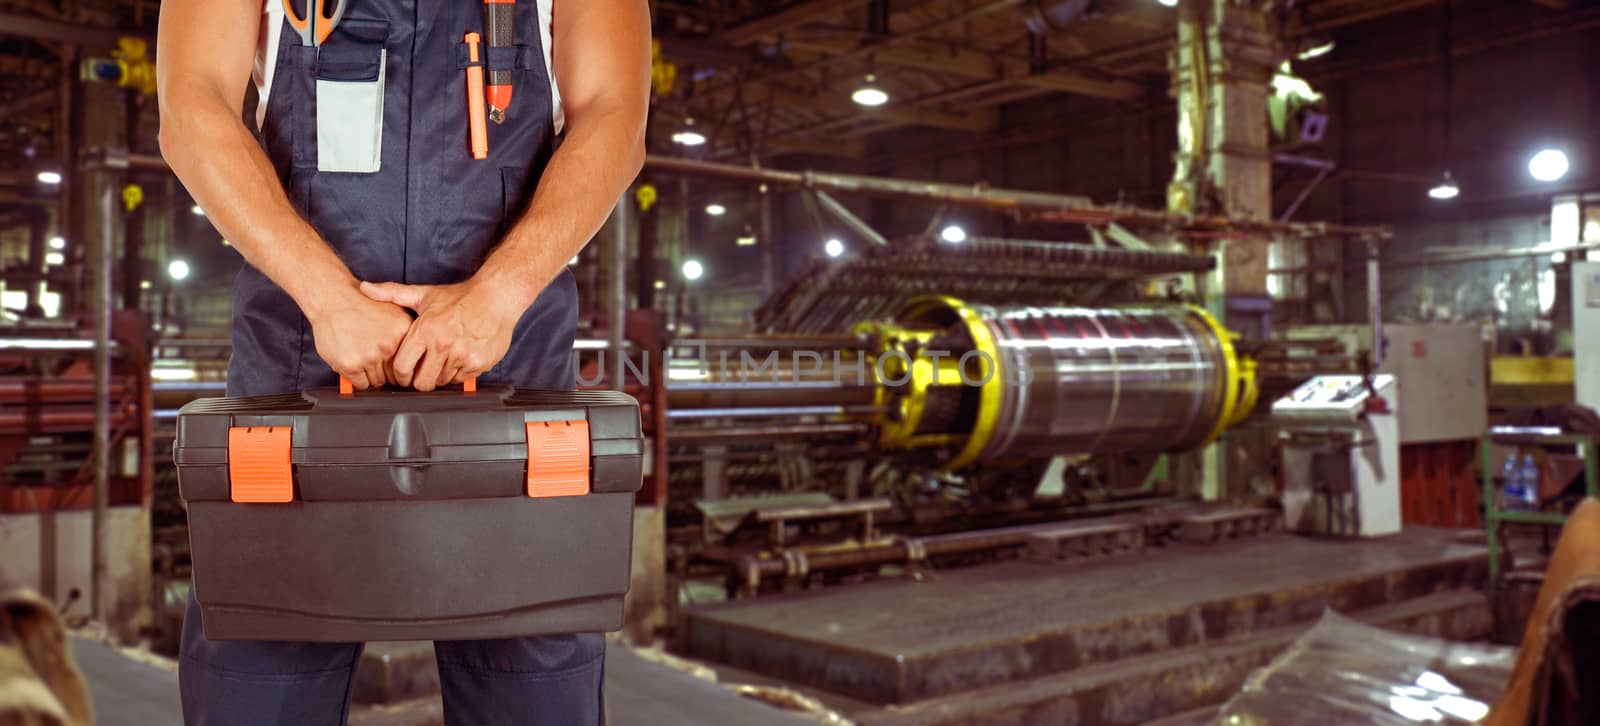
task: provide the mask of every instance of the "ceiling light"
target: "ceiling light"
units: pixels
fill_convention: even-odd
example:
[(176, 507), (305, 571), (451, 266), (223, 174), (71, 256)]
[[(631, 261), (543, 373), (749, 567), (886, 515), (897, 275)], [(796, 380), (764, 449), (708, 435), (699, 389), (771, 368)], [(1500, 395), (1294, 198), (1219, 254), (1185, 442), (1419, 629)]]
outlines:
[(1335, 47), (1334, 41), (1329, 40), (1306, 48), (1296, 55), (1297, 60), (1310, 60), (1324, 56), (1332, 52)]
[(38, 172), (36, 177), (39, 182), (50, 185), (61, 184), (63, 177), (59, 172), (46, 170)]
[(663, 280), (655, 280), (653, 287), (657, 290), (661, 290), (666, 288), (666, 282)]
[(153, 287), (153, 283), (149, 280), (141, 280), (140, 285), (140, 290), (148, 290)]
[(838, 239), (832, 238), (825, 241), (824, 250), (828, 257), (836, 258), (842, 255), (845, 251), (845, 245)]
[(57, 252), (46, 253), (45, 259), (46, 265), (60, 265), (64, 264), (64, 254)]
[(697, 146), (702, 145), (707, 141), (706, 137), (695, 128), (693, 117), (686, 117), (681, 128), (671, 136), (673, 142), (685, 146)]
[(1536, 180), (1546, 182), (1554, 182), (1565, 176), (1570, 167), (1568, 157), (1563, 151), (1556, 149), (1546, 149), (1539, 152), (1531, 158), (1528, 168), (1530, 173)]
[(194, 204), (191, 208), (192, 214), (203, 217), (206, 216), (204, 211), (200, 205)]
[(853, 101), (859, 105), (871, 107), (881, 106), (889, 100), (889, 96), (877, 83), (875, 74), (868, 73), (865, 77), (862, 85), (853, 92), (851, 97)]
[(1438, 200), (1448, 200), (1456, 198), (1459, 194), (1459, 187), (1447, 170), (1438, 184), (1429, 189), (1428, 193), (1429, 197)]
[(190, 273), (190, 268), (187, 262), (181, 259), (171, 261), (168, 266), (168, 272), (170, 277), (174, 280), (182, 280), (187, 278)]
[(758, 241), (757, 237), (752, 234), (746, 234), (736, 237), (736, 246), (752, 246), (756, 245)]
[(726, 207), (718, 203), (710, 203), (705, 208), (705, 212), (711, 216), (720, 216), (726, 213)]
[(1159, 4), (1168, 7), (1176, 7), (1180, 0), (1158, 0)]
[(700, 279), (704, 273), (703, 265), (697, 260), (691, 259), (684, 262), (682, 266), (682, 274), (688, 280), (692, 281)]
[(66, 245), (66, 242), (63, 237), (59, 236), (49, 238), (48, 245), (51, 249), (60, 250), (64, 249)]
[(951, 225), (946, 227), (941, 231), (940, 236), (943, 241), (953, 244), (959, 244), (967, 241), (967, 234), (962, 227), (955, 225)]

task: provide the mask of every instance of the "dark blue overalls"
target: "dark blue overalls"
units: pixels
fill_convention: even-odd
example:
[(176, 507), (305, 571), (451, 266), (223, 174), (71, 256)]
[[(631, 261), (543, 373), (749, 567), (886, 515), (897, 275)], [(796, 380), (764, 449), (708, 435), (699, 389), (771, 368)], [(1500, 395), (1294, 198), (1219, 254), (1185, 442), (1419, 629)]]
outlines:
[[(482, 31), (483, 3), (460, 0), (352, 0), (342, 21), (320, 50), (305, 47), (286, 25), (280, 34), (260, 138), (291, 200), (360, 280), (442, 285), (468, 279), (528, 202), (553, 149), (553, 104), (534, 0), (516, 3), (516, 47), (487, 52), (490, 69), (514, 68), (514, 95), (504, 125), (489, 124), (490, 158), (473, 161), (469, 151), (463, 34)], [(180, 678), (184, 714), (188, 724), (335, 724), (344, 722), (361, 644), (209, 641), (202, 634), (199, 609), (191, 595), (182, 636)], [(604, 642), (598, 633), (507, 640), (435, 642), (446, 719), (451, 724), (599, 724)], [(238, 276), (232, 324), (233, 354), (228, 374), (228, 396), (274, 394), (336, 384), (336, 376), (316, 353), (311, 328), (287, 294), (248, 265)], [(517, 323), (509, 353), (481, 382), (544, 388), (572, 388), (571, 352), (576, 322), (576, 289), (570, 273), (562, 272)], [(418, 546), (426, 546), (428, 532), (417, 532)]]

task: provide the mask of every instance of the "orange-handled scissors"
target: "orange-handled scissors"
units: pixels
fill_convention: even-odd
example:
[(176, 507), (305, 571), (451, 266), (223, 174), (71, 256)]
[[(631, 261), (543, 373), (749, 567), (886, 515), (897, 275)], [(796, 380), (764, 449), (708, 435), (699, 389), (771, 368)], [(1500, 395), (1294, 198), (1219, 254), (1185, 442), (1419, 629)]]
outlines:
[(321, 46), (341, 20), (348, 0), (304, 0), (308, 14), (302, 17), (295, 11), (294, 0), (282, 0), (286, 18), (299, 35), (304, 46)]

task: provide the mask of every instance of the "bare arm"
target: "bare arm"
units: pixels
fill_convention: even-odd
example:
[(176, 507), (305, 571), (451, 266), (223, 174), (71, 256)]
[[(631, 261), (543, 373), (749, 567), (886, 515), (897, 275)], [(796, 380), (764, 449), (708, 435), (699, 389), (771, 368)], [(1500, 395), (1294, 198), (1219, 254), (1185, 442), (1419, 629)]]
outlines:
[(597, 231), (615, 202), (639, 173), (645, 157), (644, 134), (649, 92), (650, 36), (648, 9), (644, 0), (566, 0), (555, 3), (553, 18), (553, 69), (562, 95), (568, 128), (566, 138), (547, 166), (544, 178), (552, 183), (539, 183), (529, 208), (482, 267), (479, 275), (515, 290), (525, 308)]
[(159, 142), (165, 159), (220, 232), (255, 267), (288, 293), (313, 325), (319, 353), (328, 364), (359, 387), (384, 383), (383, 367), (409, 325), (409, 317), (397, 306), (375, 303), (359, 293), (358, 284), (345, 265), (291, 205), (268, 158), (241, 120), (244, 95), (250, 76), (262, 8), (260, 0), (168, 0), (162, 3), (158, 39), (158, 88), (161, 124)]
[(376, 299), (396, 302), (419, 311), (419, 316), (392, 363), (399, 382), (423, 389), (479, 375), (504, 357), (515, 321), (573, 256), (585, 246), (642, 167), (650, 69), (650, 25), (646, 0), (557, 0), (553, 13), (553, 70), (563, 98), (567, 127), (565, 140), (549, 162), (526, 213), (513, 226), (471, 281), (451, 286), (363, 285), (363, 290)]

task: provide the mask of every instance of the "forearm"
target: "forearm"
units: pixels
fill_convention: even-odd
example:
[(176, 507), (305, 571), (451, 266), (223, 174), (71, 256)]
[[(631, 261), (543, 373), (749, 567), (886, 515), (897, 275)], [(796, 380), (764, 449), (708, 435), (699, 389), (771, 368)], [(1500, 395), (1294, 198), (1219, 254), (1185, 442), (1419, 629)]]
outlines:
[(477, 276), (510, 295), (520, 308), (525, 308), (598, 231), (618, 199), (640, 171), (644, 158), (643, 126), (627, 109), (593, 110), (570, 130), (567, 138), (549, 162), (529, 206), (481, 268)]
[(218, 104), (188, 103), (177, 113), (164, 113), (160, 137), (162, 153), (177, 176), (206, 212), (211, 222), (249, 263), (286, 291), (309, 317), (319, 311), (338, 297), (329, 293), (342, 291), (355, 294), (357, 283), (345, 265), (304, 219), (293, 209), (268, 158), (235, 113)]

